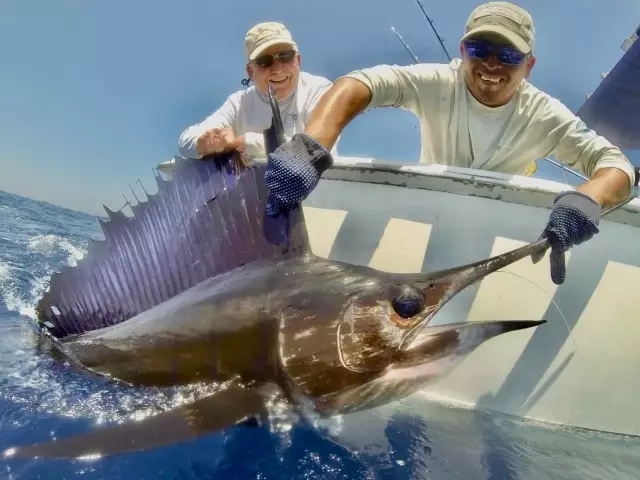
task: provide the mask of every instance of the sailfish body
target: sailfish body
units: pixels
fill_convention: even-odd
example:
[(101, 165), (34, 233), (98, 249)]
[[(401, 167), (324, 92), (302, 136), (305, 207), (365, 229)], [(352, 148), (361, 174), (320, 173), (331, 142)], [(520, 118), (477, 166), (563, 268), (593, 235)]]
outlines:
[(49, 290), (37, 305), (38, 321), (60, 350), (81, 367), (129, 384), (166, 386), (204, 382), (226, 382), (225, 388), (205, 398), (136, 423), (92, 431), (85, 435), (6, 450), (5, 456), (35, 456), (71, 458), (94, 453), (106, 455), (167, 444), (227, 427), (263, 412), (266, 387), (278, 390), (294, 407), (303, 401), (324, 416), (370, 408), (404, 397), (446, 374), (483, 342), (502, 333), (534, 326), (544, 321), (517, 321), (473, 322), (431, 327), (426, 324), (455, 293), (491, 272), (529, 254), (525, 249), (447, 271), (424, 274), (395, 274), (318, 257), (311, 252), (301, 207), (275, 218), (264, 214), (268, 194), (264, 181), (264, 164), (238, 165), (230, 156), (213, 159), (182, 161), (169, 183), (158, 177), (158, 192), (133, 208), (134, 218), (110, 211), (110, 221), (102, 223), (106, 241), (90, 243), (87, 255), (77, 266), (52, 276)]

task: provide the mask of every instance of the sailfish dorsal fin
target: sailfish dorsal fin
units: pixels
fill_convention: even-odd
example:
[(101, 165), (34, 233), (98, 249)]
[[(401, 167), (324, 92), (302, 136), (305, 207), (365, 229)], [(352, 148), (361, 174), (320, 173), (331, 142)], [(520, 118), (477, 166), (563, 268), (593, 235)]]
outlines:
[(265, 214), (268, 192), (264, 180), (265, 164), (241, 165), (232, 154), (200, 160), (190, 159), (178, 161), (171, 180), (158, 179), (158, 192), (148, 196), (148, 201), (140, 203), (132, 218), (112, 213), (109, 221), (101, 222), (106, 241), (91, 241), (86, 256), (74, 267), (52, 276), (49, 289), (38, 304), (38, 319), (52, 335), (59, 338), (101, 328), (121, 322), (168, 299), (205, 280), (258, 260), (276, 259), (309, 251), (309, 243), (301, 207), (274, 219)]

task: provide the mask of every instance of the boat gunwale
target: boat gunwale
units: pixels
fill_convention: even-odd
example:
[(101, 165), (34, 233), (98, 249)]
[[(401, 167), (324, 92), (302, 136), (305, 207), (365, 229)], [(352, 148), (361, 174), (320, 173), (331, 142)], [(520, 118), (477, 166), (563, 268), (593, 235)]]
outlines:
[[(487, 198), (517, 204), (550, 209), (556, 195), (564, 191), (575, 190), (574, 186), (567, 183), (527, 176), (439, 164), (433, 164), (377, 159), (370, 157), (344, 156), (334, 156), (334, 164), (324, 172), (321, 180), (357, 182), (445, 192), (453, 194)], [(635, 199), (606, 216), (606, 221), (640, 227), (640, 199)], [(176, 158), (158, 164), (159, 170), (167, 173), (171, 171)], [(266, 158), (258, 158), (256, 162), (265, 162)]]

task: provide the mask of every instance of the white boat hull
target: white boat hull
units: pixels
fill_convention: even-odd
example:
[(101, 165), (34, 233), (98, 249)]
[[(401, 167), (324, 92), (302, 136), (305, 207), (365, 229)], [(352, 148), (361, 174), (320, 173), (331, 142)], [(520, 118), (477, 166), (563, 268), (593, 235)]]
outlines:
[[(492, 275), (455, 297), (435, 318), (433, 324), (504, 319), (549, 320), (538, 328), (503, 335), (482, 345), (448, 377), (424, 389), (423, 393), (436, 400), (498, 411), (537, 420), (625, 434), (640, 435), (640, 381), (640, 324), (635, 304), (640, 281), (640, 202), (635, 200), (602, 220), (598, 235), (567, 253), (567, 280), (561, 287), (550, 280), (548, 255), (535, 266), (528, 257)], [(323, 257), (395, 272), (423, 272), (448, 268), (487, 258), (536, 240), (545, 226), (555, 194), (572, 186), (538, 179), (434, 165), (373, 162), (367, 159), (339, 158), (303, 205), (314, 252)]]

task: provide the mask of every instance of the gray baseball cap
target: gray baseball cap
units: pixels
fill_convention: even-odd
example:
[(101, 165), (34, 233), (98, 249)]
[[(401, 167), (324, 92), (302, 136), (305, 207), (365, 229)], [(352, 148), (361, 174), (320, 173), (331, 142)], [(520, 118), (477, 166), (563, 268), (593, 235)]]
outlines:
[(276, 22), (263, 22), (252, 27), (247, 33), (245, 39), (245, 53), (249, 61), (253, 61), (263, 52), (270, 47), (277, 44), (285, 44), (297, 51), (297, 45), (288, 29), (282, 23)]
[(512, 3), (501, 1), (493, 1), (481, 5), (472, 11), (465, 25), (465, 33), (461, 40), (462, 41), (482, 33), (496, 34), (504, 38), (523, 53), (533, 52), (535, 45), (535, 29), (532, 17), (527, 11)]

